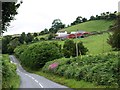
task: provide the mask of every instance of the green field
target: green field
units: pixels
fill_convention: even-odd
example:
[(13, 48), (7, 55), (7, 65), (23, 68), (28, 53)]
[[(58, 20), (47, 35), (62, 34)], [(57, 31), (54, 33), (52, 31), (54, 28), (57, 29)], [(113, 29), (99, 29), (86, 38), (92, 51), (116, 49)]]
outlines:
[(36, 37), (40, 40), (42, 38), (47, 39), (49, 34), (47, 34), (38, 36)]
[(91, 32), (94, 31), (103, 31), (108, 30), (109, 26), (113, 25), (114, 23), (113, 19), (112, 21), (104, 20), (93, 20), (95, 21), (90, 21), (76, 25), (72, 26), (69, 27), (64, 29), (66, 31), (70, 32), (80, 30)]
[[(87, 47), (89, 51), (87, 54), (96, 54), (108, 52), (112, 51), (112, 50), (111, 46), (107, 43), (107, 39), (109, 38), (109, 34), (108, 33), (104, 33), (104, 34), (89, 36), (90, 37), (81, 38), (73, 39), (76, 43), (77, 41), (77, 43), (82, 41), (86, 48)], [(63, 41), (58, 40), (54, 41), (61, 45), (65, 44), (64, 43), (64, 41)]]
[(88, 54), (97, 54), (102, 53), (109, 52), (113, 49), (111, 47), (107, 42), (107, 40), (109, 36), (109, 34), (105, 33), (106, 34), (95, 35), (84, 38), (75, 39), (75, 41), (78, 41), (76, 42), (82, 41), (83, 43), (89, 50)]

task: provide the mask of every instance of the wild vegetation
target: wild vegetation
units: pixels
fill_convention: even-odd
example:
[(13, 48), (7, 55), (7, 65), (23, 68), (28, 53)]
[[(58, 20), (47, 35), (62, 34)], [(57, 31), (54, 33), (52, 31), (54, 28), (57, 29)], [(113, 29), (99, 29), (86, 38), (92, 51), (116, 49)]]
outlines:
[(46, 62), (62, 57), (62, 55), (59, 49), (59, 46), (58, 46), (54, 43), (40, 42), (42, 43), (38, 43), (32, 44), (28, 46), (21, 46), (16, 48), (15, 51), (16, 56), (18, 56), (20, 60), (22, 65), (28, 68), (35, 70), (39, 69), (44, 66)]
[[(77, 39), (61, 41), (57, 40), (52, 40), (52, 39), (57, 31), (63, 29), (63, 28), (70, 32), (72, 31), (76, 31), (80, 29), (90, 32), (98, 31), (97, 32), (105, 31), (109, 32), (109, 27), (114, 27), (112, 25), (117, 17), (115, 13), (111, 14), (106, 12), (106, 13), (99, 16), (95, 16), (97, 17), (91, 16), (90, 21), (85, 18), (77, 17), (75, 23), (76, 24), (73, 24), (67, 28), (65, 28), (65, 26), (61, 21), (60, 19), (56, 19), (54, 20), (50, 29), (44, 29), (44, 31), (40, 32), (40, 35), (46, 34), (45, 37), (37, 36), (39, 34), (35, 33), (31, 34), (32, 33), (25, 34), (24, 32), (19, 36), (18, 37), (6, 36), (2, 38), (3, 44), (3, 53), (11, 53), (15, 52), (15, 54), (19, 59), (22, 65), (26, 68), (30, 70), (38, 70), (35, 72), (39, 73), (39, 69), (42, 69), (43, 73), (47, 73), (49, 74), (61, 76), (65, 78), (75, 80), (80, 82), (82, 83), (86, 82), (91, 84), (88, 85), (89, 88), (89, 85), (96, 86), (94, 85), (98, 86), (101, 85), (107, 87), (119, 87), (120, 83), (118, 79), (120, 75), (119, 75), (118, 71), (120, 70), (119, 65), (120, 54), (116, 52), (112, 52), (112, 50), (110, 46), (111, 44), (111, 39), (114, 43), (114, 39), (119, 40), (118, 37), (113, 39), (113, 36), (116, 36), (116, 33), (112, 34), (114, 35), (109, 38), (109, 45), (107, 42), (109, 35), (108, 33), (103, 33), (83, 38), (77, 38)], [(75, 51), (79, 51), (78, 52), (79, 57), (75, 57), (77, 56), (77, 52)], [(115, 42), (114, 45), (118, 45)], [(5, 74), (7, 73), (6, 71)]]
[(69, 79), (69, 78), (73, 78), (79, 81), (82, 80), (86, 81), (87, 82), (91, 82), (96, 84), (97, 85), (104, 85), (112, 87), (118, 87), (119, 85), (118, 80), (119, 82), (118, 77), (118, 65), (120, 57), (120, 53), (105, 53), (107, 54), (90, 55), (88, 55), (80, 57), (80, 56), (76, 58), (63, 58), (51, 61), (46, 63), (44, 67), (42, 69), (43, 72), (52, 73), (62, 76), (63, 76)]
[(108, 43), (111, 45), (114, 50), (120, 50), (120, 15), (118, 15), (116, 23), (110, 28), (110, 31), (112, 31), (112, 33), (109, 37)]
[(2, 60), (0, 62), (2, 62), (2, 86), (3, 90), (6, 89), (8, 90), (12, 90), (14, 88), (19, 88), (20, 80), (20, 79), (16, 72), (16, 65), (15, 65), (11, 63), (10, 64), (9, 56), (7, 55), (2, 55)]

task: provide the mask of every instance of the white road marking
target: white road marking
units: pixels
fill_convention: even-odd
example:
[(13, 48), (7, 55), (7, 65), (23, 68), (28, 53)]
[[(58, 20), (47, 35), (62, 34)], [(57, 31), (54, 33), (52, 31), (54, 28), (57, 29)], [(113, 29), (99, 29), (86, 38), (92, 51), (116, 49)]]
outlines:
[(28, 74), (24, 74), (27, 75), (28, 77)]
[(36, 78), (32, 77), (30, 77), (34, 80)]
[[(41, 88), (43, 88), (43, 87), (40, 82), (39, 84), (39, 80), (38, 82), (34, 77), (30, 76), (32, 75), (26, 74), (25, 73), (23, 74), (31, 78), (37, 83), (38, 83)], [(17, 70), (18, 72), (22, 73), (24, 72), (21, 72), (18, 68)]]
[(43, 88), (43, 87), (39, 82), (40, 87)]
[(34, 81), (38, 83), (38, 81), (36, 80)]

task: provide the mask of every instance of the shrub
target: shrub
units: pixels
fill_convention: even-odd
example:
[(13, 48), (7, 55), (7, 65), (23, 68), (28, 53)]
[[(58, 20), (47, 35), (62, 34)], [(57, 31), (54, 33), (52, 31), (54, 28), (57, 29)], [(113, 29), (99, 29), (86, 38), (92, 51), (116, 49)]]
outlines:
[(60, 52), (58, 47), (54, 44), (53, 43), (41, 42), (42, 43), (37, 43), (29, 45), (29, 47), (20, 55), (20, 59), (21, 59), (23, 65), (29, 68), (34, 69), (38, 69), (44, 66), (45, 63), (52, 60), (62, 57), (61, 53)]
[(28, 45), (22, 45), (17, 47), (14, 49), (14, 51), (17, 58), (18, 56), (18, 59), (20, 55), (27, 49)]
[[(98, 85), (103, 85), (117, 87), (119, 86), (119, 79), (118, 79), (120, 76), (119, 71), (120, 70), (119, 67), (120, 62), (119, 64), (120, 56), (118, 53), (114, 53), (114, 52), (112, 53), (108, 53), (96, 55), (90, 55), (82, 56), (82, 59), (81, 57), (69, 58), (65, 58), (57, 59), (53, 61), (47, 62), (43, 68), (41, 69), (44, 71), (48, 72), (52, 72), (52, 73), (57, 74), (61, 76), (63, 76), (67, 78), (73, 78), (79, 81), (79, 80), (83, 80), (85, 81), (94, 83)], [(53, 63), (55, 62), (59, 63), (59, 66), (53, 71), (55, 72), (53, 72), (52, 71), (48, 69), (48, 66), (52, 64)]]

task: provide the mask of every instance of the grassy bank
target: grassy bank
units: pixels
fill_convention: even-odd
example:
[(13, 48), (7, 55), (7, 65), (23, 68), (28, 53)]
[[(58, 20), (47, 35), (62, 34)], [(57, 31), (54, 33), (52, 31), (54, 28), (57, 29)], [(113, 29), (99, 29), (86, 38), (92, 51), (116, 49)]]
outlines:
[(99, 86), (101, 85), (98, 86), (93, 83), (82, 81), (84, 80), (78, 81), (74, 79), (68, 79), (62, 76), (56, 75), (52, 73), (45, 73), (40, 70), (38, 71), (34, 71), (26, 69), (26, 70), (30, 72), (44, 77), (55, 82), (68, 87), (71, 88), (76, 88), (76, 90), (79, 90), (79, 88), (104, 88), (107, 86)]
[(113, 25), (114, 23), (113, 19), (112, 21), (104, 20), (92, 20), (94, 21), (90, 21), (76, 25), (63, 29), (69, 32), (80, 30), (89, 31), (87, 32), (97, 31), (101, 31), (108, 30), (109, 26)]
[[(82, 41), (85, 47), (87, 47), (89, 51), (87, 54), (97, 54), (102, 53), (111, 52), (112, 50), (111, 46), (107, 43), (107, 39), (109, 38), (109, 34), (108, 33), (104, 33), (104, 34), (89, 36), (90, 37), (81, 38), (73, 39), (76, 43), (77, 41), (77, 43)], [(65, 41), (56, 40), (54, 41), (63, 46), (64, 42)], [(48, 41), (51, 42), (53, 41)], [(47, 40), (46, 42), (48, 42)]]
[[(117, 78), (118, 73), (117, 71), (119, 59), (120, 58), (120, 54), (116, 52), (112, 52), (112, 53), (101, 54), (97, 55), (88, 55), (80, 57), (74, 58), (63, 58), (51, 61), (46, 63), (46, 64), (42, 69), (45, 73), (49, 73), (52, 74), (50, 73), (57, 75), (62, 76), (68, 79), (74, 79), (78, 81), (84, 80), (82, 81), (87, 82), (93, 83), (97, 86), (102, 85), (102, 86), (111, 87), (118, 87), (118, 85), (119, 85), (117, 81), (118, 81), (118, 76)], [(56, 65), (56, 66), (53, 65), (57, 64)], [(87, 88), (87, 83), (86, 86)], [(91, 89), (91, 84), (90, 87)], [(76, 88), (78, 88), (77, 86)]]
[(2, 86), (3, 90), (4, 90), (5, 87), (7, 90), (11, 90), (13, 88), (19, 88), (20, 83), (20, 79), (16, 72), (16, 65), (10, 63), (9, 56), (10, 55), (2, 55)]

